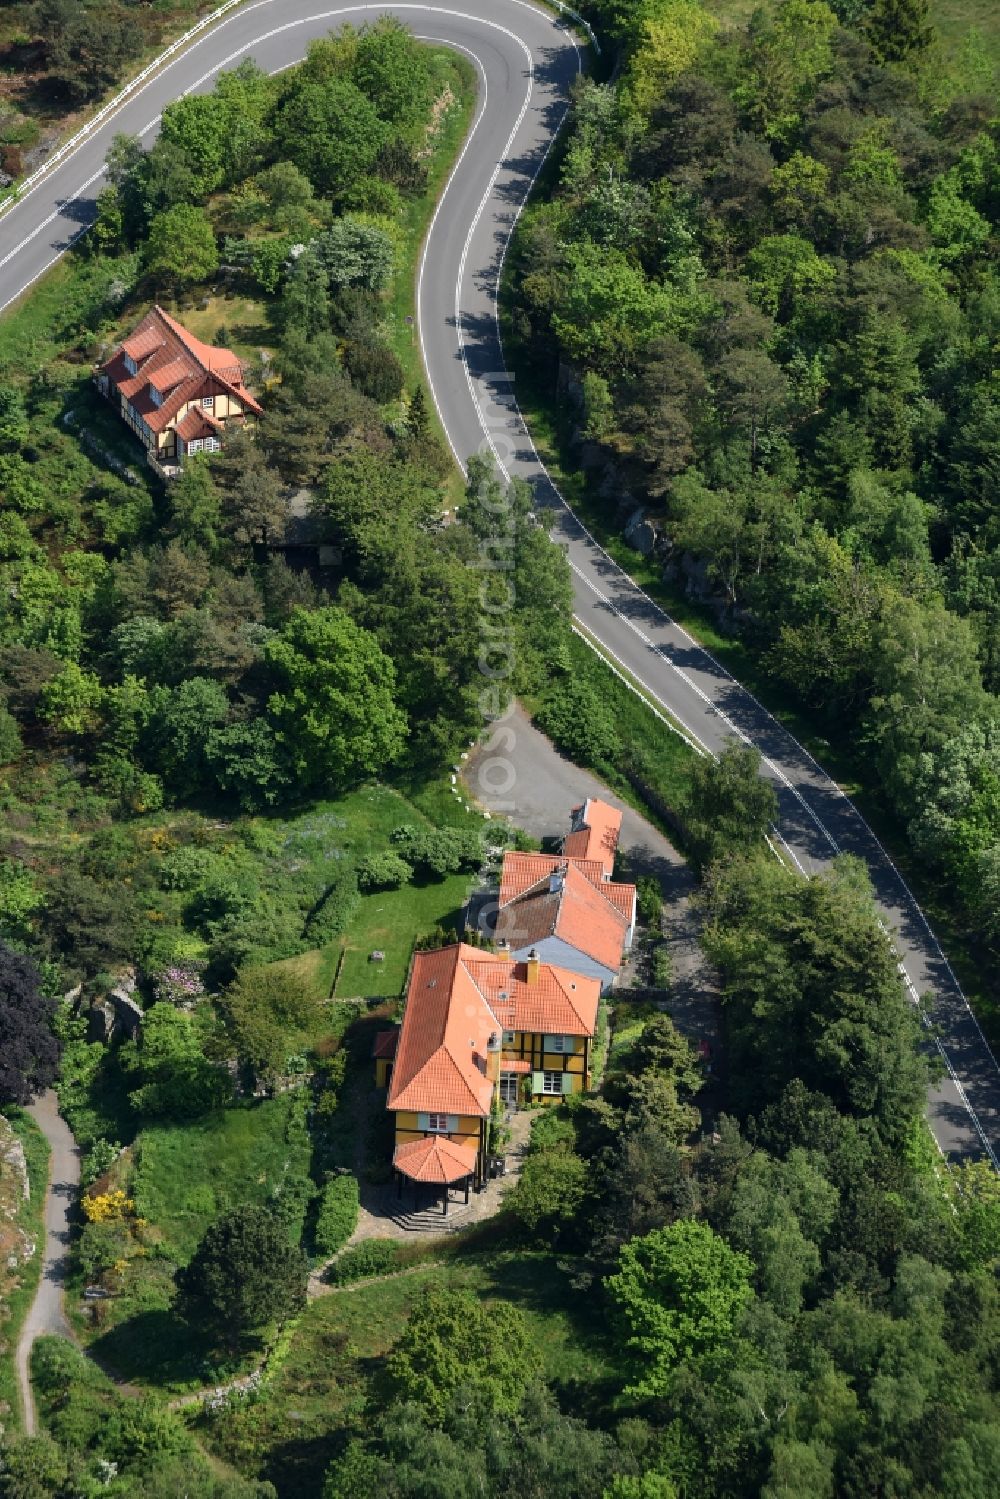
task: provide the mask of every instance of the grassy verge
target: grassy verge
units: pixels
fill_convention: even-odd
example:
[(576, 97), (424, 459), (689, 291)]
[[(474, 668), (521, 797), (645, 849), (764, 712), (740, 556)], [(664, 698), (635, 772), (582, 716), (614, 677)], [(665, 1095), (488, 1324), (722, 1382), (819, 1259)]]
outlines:
[[(387, 300), (386, 317), (388, 340), (404, 369), (409, 391), (422, 382), (430, 395), (420, 349), (416, 317), (417, 281), (424, 242), (437, 205), (471, 125), (477, 100), (478, 82), (473, 64), (446, 48), (433, 49), (439, 76), (438, 98), (450, 96), (452, 101), (440, 116), (426, 163), (428, 171), (427, 191), (419, 198), (406, 201), (398, 227), (398, 265)], [(456, 469), (449, 483), (449, 505), (459, 503), (463, 489), (462, 477)], [(447, 440), (432, 399), (427, 404), (435, 430), (443, 443)]]
[(5, 1110), (5, 1115), (24, 1150), (30, 1193), (28, 1200), (22, 1202), (13, 1220), (14, 1226), (28, 1236), (35, 1246), (35, 1254), (10, 1280), (5, 1298), (0, 1357), (0, 1411), (4, 1412), (0, 1424), (21, 1430), (22, 1416), (15, 1364), (15, 1350), (21, 1327), (35, 1294), (40, 1276), (44, 1231), (44, 1205), (47, 1183), (49, 1150), (43, 1134), (28, 1115), (18, 1108)]
[[(647, 701), (611, 671), (608, 661), (575, 634), (569, 643), (573, 679), (588, 681), (606, 704), (623, 746), (623, 754), (614, 761), (588, 756), (582, 761), (634, 808), (670, 836), (677, 837), (657, 810), (656, 802), (670, 809), (678, 809), (686, 798), (692, 768), (697, 758), (695, 751), (673, 729), (654, 716)], [(539, 701), (526, 698), (525, 705), (531, 714), (538, 713)], [(652, 796), (645, 796), (633, 777), (637, 777)], [(580, 760), (578, 753), (569, 757)]]
[(417, 1267), (386, 1279), (358, 1284), (313, 1302), (299, 1322), (286, 1359), (257, 1406), (232, 1411), (205, 1424), (203, 1431), (208, 1445), (244, 1471), (270, 1478), (282, 1495), (319, 1493), (326, 1467), (350, 1436), (363, 1428), (369, 1397), (380, 1377), (379, 1361), (395, 1342), (419, 1296), (431, 1288), (467, 1289), (483, 1297), (511, 1301), (525, 1312), (546, 1378), (552, 1381), (564, 1406), (582, 1417), (609, 1399), (615, 1384), (609, 1346), (587, 1297), (574, 1290), (554, 1256), (524, 1252), (452, 1257), (447, 1262)]

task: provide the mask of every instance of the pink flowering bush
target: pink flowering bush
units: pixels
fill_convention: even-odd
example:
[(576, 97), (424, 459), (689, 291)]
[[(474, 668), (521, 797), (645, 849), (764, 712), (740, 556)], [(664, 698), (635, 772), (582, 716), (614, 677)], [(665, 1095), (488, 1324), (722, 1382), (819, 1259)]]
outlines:
[(155, 977), (153, 981), (154, 994), (157, 1001), (186, 1006), (192, 1004), (205, 993), (205, 988), (199, 967), (192, 963), (178, 963), (168, 967)]

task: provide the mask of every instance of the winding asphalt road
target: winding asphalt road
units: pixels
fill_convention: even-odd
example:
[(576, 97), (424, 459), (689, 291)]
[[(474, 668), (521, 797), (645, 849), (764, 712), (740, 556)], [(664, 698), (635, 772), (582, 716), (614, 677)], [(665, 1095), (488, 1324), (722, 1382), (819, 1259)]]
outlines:
[(589, 630), (706, 749), (716, 754), (733, 735), (759, 746), (779, 795), (778, 835), (803, 874), (821, 871), (839, 851), (860, 855), (869, 868), (885, 924), (897, 948), (911, 998), (928, 995), (929, 1037), (940, 1053), (944, 1075), (929, 1097), (929, 1120), (942, 1151), (954, 1158), (989, 1157), (1000, 1170), (1000, 1070), (921, 910), (858, 812), (803, 748), (726, 671), (617, 567), (564, 505), (549, 480), (517, 411), (512, 378), (506, 374), (497, 318), (497, 279), (516, 218), (564, 117), (570, 84), (582, 65), (578, 42), (555, 17), (524, 0), (452, 0), (448, 3), (324, 5), (321, 0), (255, 0), (236, 10), (170, 62), (0, 220), (0, 311), (18, 297), (91, 223), (108, 144), (117, 130), (153, 139), (162, 107), (183, 94), (210, 88), (217, 71), (252, 56), (265, 70), (278, 71), (301, 59), (309, 40), (345, 22), (364, 23), (385, 12), (399, 16), (417, 35), (450, 44), (472, 60), (481, 82), (477, 118), (428, 236), (418, 284), (418, 325), (429, 383), (458, 461), (488, 444), (503, 470), (532, 482), (540, 505), (551, 507), (553, 533), (567, 548), (574, 576), (576, 613)]

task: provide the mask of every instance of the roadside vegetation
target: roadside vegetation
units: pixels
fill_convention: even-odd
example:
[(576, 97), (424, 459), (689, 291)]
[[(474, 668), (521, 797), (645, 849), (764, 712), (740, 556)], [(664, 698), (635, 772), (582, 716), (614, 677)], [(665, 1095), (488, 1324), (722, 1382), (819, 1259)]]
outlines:
[[(804, 735), (908, 849), (935, 906), (945, 906), (979, 970), (993, 972), (997, 902), (996, 698), (991, 515), (995, 365), (989, 310), (995, 301), (996, 183), (995, 68), (988, 45), (974, 39), (944, 65), (927, 5), (779, 5), (754, 20), (694, 4), (624, 7), (597, 2), (588, 8), (624, 49), (625, 69), (613, 85), (582, 84), (553, 196), (528, 210), (510, 266), (510, 322), (547, 402), (559, 377), (569, 461), (585, 467), (591, 484), (570, 494), (605, 535), (644, 508), (653, 556), (612, 549), (661, 598), (693, 597), (730, 639), (726, 658), (779, 708), (795, 709)], [(993, 1025), (996, 996), (978, 992), (984, 1020)]]
[[(19, 1430), (23, 1423), (15, 1360), (17, 1339), (39, 1282), (44, 1241), (43, 1215), (48, 1169), (48, 1146), (40, 1130), (25, 1112), (8, 1104), (0, 1117), (0, 1309), (0, 1409), (4, 1426)], [(17, 1147), (23, 1151), (24, 1173), (20, 1168)]]
[(211, 0), (162, 0), (138, 5), (129, 0), (9, 0), (0, 14), (0, 170), (15, 179), (36, 166), (88, 107), (102, 100), (175, 37), (187, 30), (202, 15), (218, 8)]

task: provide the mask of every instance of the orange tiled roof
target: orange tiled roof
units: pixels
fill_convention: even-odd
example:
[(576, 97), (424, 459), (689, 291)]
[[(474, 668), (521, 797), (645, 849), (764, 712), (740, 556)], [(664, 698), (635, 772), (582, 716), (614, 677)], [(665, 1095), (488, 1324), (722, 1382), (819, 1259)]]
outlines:
[(494, 1086), (485, 1073), (489, 1037), (505, 1030), (589, 1036), (594, 1033), (601, 983), (549, 964), (540, 964), (535, 983), (527, 983), (527, 963), (458, 943), (442, 950), (415, 954), (387, 1104), (388, 1109), (487, 1116)]
[(613, 884), (602, 880), (594, 882), (574, 859), (555, 859), (555, 868), (548, 871), (532, 886), (505, 902), (502, 897), (494, 931), (497, 940), (504, 940), (511, 949), (520, 949), (556, 935), (569, 945), (607, 968), (617, 969), (622, 961), (635, 893), (634, 886)]
[(463, 948), (457, 945), (440, 950), (415, 954), (387, 1105), (392, 1110), (447, 1112), (485, 1117), (489, 1111), (494, 1086), (486, 1075), (487, 1042), (498, 1028), (496, 1019), (459, 958)]
[(192, 374), (189, 361), (179, 357), (174, 359), (157, 369), (151, 371), (148, 375), (148, 380), (161, 395), (165, 395), (183, 380), (191, 378)]
[(429, 1136), (396, 1146), (392, 1163), (411, 1180), (445, 1185), (459, 1181), (473, 1174), (476, 1166), (477, 1147), (452, 1141), (446, 1136)]
[(159, 326), (151, 324), (147, 327), (148, 319), (143, 321), (131, 336), (123, 342), (122, 348), (138, 365), (153, 351), (166, 345), (163, 331)]
[(504, 954), (491, 954), (466, 948), (465, 965), (504, 1029), (539, 1034), (594, 1035), (601, 986), (598, 979), (585, 977), (558, 966), (540, 963), (535, 981), (527, 982), (528, 964)]
[[(227, 349), (216, 349), (198, 340), (159, 307), (154, 307), (102, 368), (110, 383), (127, 399), (153, 432), (165, 431), (186, 403), (202, 396), (224, 394), (234, 395), (244, 407), (259, 415), (261, 408), (245, 387), (242, 366), (237, 356)], [(148, 390), (151, 382), (165, 396), (158, 407)], [(139, 368), (133, 376), (125, 363), (126, 354)]]
[(615, 853), (619, 842), (622, 820), (622, 812), (597, 798), (589, 798), (582, 806), (573, 809), (571, 814), (572, 830), (563, 843), (563, 854), (574, 857), (599, 860), (607, 877), (613, 873)]
[[(538, 853), (519, 853), (510, 851), (505, 853), (502, 865), (499, 898), (501, 905), (566, 865), (567, 859), (562, 855), (549, 855)], [(599, 860), (577, 860), (572, 860), (593, 884), (603, 884), (603, 866)]]

